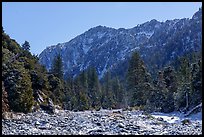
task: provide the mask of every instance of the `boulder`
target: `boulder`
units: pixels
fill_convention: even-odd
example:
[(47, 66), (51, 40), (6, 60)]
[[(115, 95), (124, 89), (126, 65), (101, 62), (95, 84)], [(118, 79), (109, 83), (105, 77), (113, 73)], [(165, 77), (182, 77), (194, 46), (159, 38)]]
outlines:
[(161, 117), (158, 117), (157, 120), (159, 121), (163, 121), (165, 120)]
[(185, 119), (181, 121), (182, 125), (187, 125), (191, 124), (191, 121), (189, 119)]

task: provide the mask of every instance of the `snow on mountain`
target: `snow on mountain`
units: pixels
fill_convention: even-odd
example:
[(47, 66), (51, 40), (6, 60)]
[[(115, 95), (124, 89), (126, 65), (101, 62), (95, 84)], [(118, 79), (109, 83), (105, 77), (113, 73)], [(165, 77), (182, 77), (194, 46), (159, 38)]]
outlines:
[[(44, 65), (48, 70), (51, 68), (51, 64), (54, 58), (59, 53), (62, 57), (65, 75), (68, 76), (73, 76), (79, 74), (83, 70), (91, 66), (96, 67), (98, 75), (101, 79), (109, 67), (110, 70), (116, 70), (116, 65), (119, 69), (126, 66), (119, 66), (126, 61), (127, 61), (133, 51), (138, 51), (143, 59), (147, 65), (147, 67), (151, 69), (152, 64), (156, 64), (159, 66), (166, 65), (164, 64), (172, 60), (177, 56), (180, 56), (188, 52), (201, 50), (202, 40), (202, 9), (200, 8), (198, 12), (195, 13), (191, 19), (186, 18), (180, 19), (168, 20), (164, 22), (160, 22), (154, 19), (129, 29), (120, 28), (118, 29), (102, 26), (97, 26), (92, 28), (80, 35), (76, 37), (68, 42), (58, 44), (54, 46), (47, 47), (39, 56), (39, 62)], [(121, 70), (117, 70), (116, 74), (122, 71)]]

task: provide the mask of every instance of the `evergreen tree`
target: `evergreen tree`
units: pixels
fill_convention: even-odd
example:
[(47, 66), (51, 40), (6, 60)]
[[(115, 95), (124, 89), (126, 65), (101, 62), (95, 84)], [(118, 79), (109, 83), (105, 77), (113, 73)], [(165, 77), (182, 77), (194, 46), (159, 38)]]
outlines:
[(186, 57), (182, 57), (179, 59), (178, 74), (177, 72), (178, 78), (178, 88), (177, 92), (175, 92), (174, 98), (175, 102), (175, 106), (176, 110), (180, 110), (178, 109), (186, 107), (187, 111), (189, 106), (189, 100), (188, 102), (190, 93), (191, 89), (192, 91), (191, 82), (191, 75), (190, 60)]
[(80, 83), (83, 88), (84, 91), (87, 95), (88, 93), (88, 76), (87, 71), (83, 70), (82, 73), (80, 73), (78, 77), (79, 77)]
[(79, 78), (80, 82), (81, 91), (79, 95), (80, 101), (80, 103), (79, 103), (82, 108), (82, 110), (86, 110), (90, 108), (88, 107), (91, 106), (90, 101), (91, 103), (90, 99), (91, 100), (88, 95), (88, 76), (87, 71), (83, 70), (81, 74), (79, 74)]
[(142, 105), (143, 107), (146, 103), (146, 101), (148, 94), (148, 93), (151, 88), (151, 80), (150, 75), (147, 71), (144, 65), (144, 63), (141, 59), (138, 53), (136, 52), (134, 52), (129, 62), (129, 65), (127, 73), (127, 100), (129, 100), (128, 105), (133, 106), (138, 106)]
[(99, 109), (101, 106), (100, 99), (101, 101), (101, 92), (100, 85), (97, 73), (95, 68), (92, 68), (88, 69), (88, 97), (91, 99), (90, 104), (92, 108)]
[(102, 94), (103, 98), (102, 103), (103, 108), (114, 108), (116, 104), (115, 103), (114, 99), (115, 97), (113, 91), (111, 77), (110, 71), (108, 70), (104, 77), (105, 81), (103, 87), (104, 85), (103, 92), (103, 96)]
[(79, 94), (79, 100), (78, 107), (80, 111), (84, 110), (88, 110), (89, 108), (87, 97), (87, 96), (82, 90)]
[(191, 106), (195, 106), (202, 102), (202, 62), (203, 61), (199, 60), (197, 62), (192, 64), (192, 68), (191, 72), (192, 76), (192, 90), (190, 96), (190, 102)]
[(74, 81), (73, 83), (73, 78), (69, 78), (71, 77), (67, 78), (65, 86), (65, 100), (64, 104), (63, 104), (65, 109), (70, 110), (72, 110), (71, 100), (74, 95), (73, 90), (74, 85), (73, 87), (73, 85)]
[(8, 99), (8, 95), (5, 89), (4, 84), (2, 81), (2, 113), (5, 112), (9, 111), (9, 107), (8, 102), (9, 104)]
[(29, 51), (30, 49), (30, 45), (28, 41), (25, 41), (22, 45), (22, 49), (26, 51)]
[(3, 33), (2, 34), (2, 50), (5, 49), (3, 50), (7, 50), (12, 53), (16, 55), (16, 54), (20, 52), (20, 45), (19, 44), (14, 41), (16, 40), (10, 39), (10, 38), (7, 34)]
[(60, 79), (63, 79), (63, 65), (61, 56), (59, 54), (56, 56), (55, 57), (53, 60), (52, 64), (51, 73), (53, 74)]
[(155, 111), (163, 111), (164, 107), (165, 109), (164, 103), (165, 99), (165, 95), (168, 91), (168, 89), (166, 87), (166, 83), (163, 76), (163, 72), (161, 71), (158, 72), (157, 82), (154, 88), (153, 87), (149, 94), (146, 104), (146, 111), (152, 112)]
[(70, 103), (71, 105), (71, 110), (76, 110), (78, 107), (77, 100), (76, 96), (72, 96), (71, 99)]
[[(30, 112), (32, 107), (34, 106), (34, 110), (36, 110), (36, 106), (42, 105), (37, 103), (47, 103), (45, 102), (47, 101), (44, 102), (45, 98), (55, 98), (56, 95), (54, 95), (50, 89), (54, 91), (55, 88), (60, 87), (61, 86), (51, 87), (48, 82), (47, 72), (45, 68), (38, 63), (38, 59), (29, 52), (30, 46), (28, 42), (26, 41), (21, 47), (15, 40), (11, 39), (10, 38), (7, 34), (3, 33), (2, 34), (2, 76), (4, 84), (4, 86), (8, 94), (8, 102), (9, 106), (12, 111), (23, 112), (25, 113)], [(63, 83), (62, 81), (61, 87), (64, 87)], [(40, 99), (41, 101), (38, 100)]]
[(53, 100), (55, 104), (60, 104), (58, 105), (63, 106), (62, 102), (65, 100), (64, 85), (63, 81), (62, 81), (57, 77), (55, 77), (55, 76), (51, 74), (51, 75), (48, 76), (48, 79), (50, 87), (50, 91), (54, 94), (54, 98), (51, 99)]
[(5, 84), (6, 91), (8, 91), (8, 99), (11, 110), (18, 112), (22, 112), (26, 113), (31, 112), (31, 109), (34, 103), (33, 93), (31, 79), (30, 81), (30, 76), (25, 68), (21, 65), (23, 63), (16, 62), (12, 64), (11, 63), (10, 69), (6, 75)]
[(67, 86), (69, 89), (68, 91), (67, 89), (66, 96), (67, 99), (66, 100), (68, 101), (68, 105), (67, 103), (69, 109), (72, 110), (78, 110), (80, 109), (79, 104), (80, 102), (81, 104), (80, 98), (84, 98), (79, 96), (82, 96), (78, 94), (81, 94), (79, 93), (84, 91), (82, 91), (83, 89), (83, 88), (81, 84), (79, 76), (78, 76), (74, 79), (69, 77), (67, 80)]
[(123, 99), (124, 93), (123, 88), (118, 78), (119, 77), (115, 77), (112, 81), (112, 90), (114, 94), (113, 98), (114, 97), (115, 97), (114, 100), (115, 103), (116, 101), (116, 106), (117, 108), (121, 108), (121, 106), (123, 106), (122, 102), (123, 104)]
[(168, 90), (167, 94), (166, 92), (165, 95), (164, 106), (165, 106), (162, 111), (165, 112), (171, 112), (175, 110), (174, 94), (178, 91), (177, 90), (178, 86), (176, 74), (174, 70), (171, 66), (164, 68), (164, 72), (163, 72), (166, 85), (166, 87)]

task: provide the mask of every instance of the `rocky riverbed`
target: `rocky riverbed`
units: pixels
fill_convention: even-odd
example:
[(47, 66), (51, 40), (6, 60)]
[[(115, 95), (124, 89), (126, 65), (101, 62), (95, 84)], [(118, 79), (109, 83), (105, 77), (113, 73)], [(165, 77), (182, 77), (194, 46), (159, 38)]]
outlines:
[[(2, 119), (2, 134), (5, 135), (132, 135), (193, 135), (202, 135), (202, 120), (190, 120), (187, 118), (176, 122), (167, 122), (164, 118), (145, 113), (141, 111), (134, 110), (134, 111), (110, 110), (103, 110), (103, 109), (99, 111), (86, 111), (76, 112), (65, 110), (56, 110), (55, 114), (48, 114), (43, 111), (41, 111), (25, 114), (19, 113)], [(177, 118), (173, 116), (169, 118), (171, 119)]]

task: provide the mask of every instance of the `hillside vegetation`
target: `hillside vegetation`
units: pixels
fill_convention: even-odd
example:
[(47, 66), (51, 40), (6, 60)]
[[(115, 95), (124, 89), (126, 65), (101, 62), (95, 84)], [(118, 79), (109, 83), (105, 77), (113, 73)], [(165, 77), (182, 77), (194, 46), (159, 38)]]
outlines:
[(21, 46), (13, 39), (10, 38), (8, 34), (5, 33), (2, 26), (2, 112), (9, 111), (28, 113), (36, 111), (43, 105), (47, 105), (49, 104), (48, 100), (52, 100), (55, 105), (59, 105), (61, 108), (75, 111), (90, 110), (94, 109), (98, 110), (102, 107), (107, 109), (118, 108), (131, 108), (143, 110), (150, 112), (156, 111), (165, 112), (171, 112), (177, 110), (185, 112), (198, 105), (202, 102), (202, 51), (188, 53), (171, 62), (169, 66), (165, 67), (160, 70), (157, 70), (157, 77), (153, 79), (139, 53), (134, 51), (128, 63), (128, 68), (125, 72), (124, 80), (120, 80), (117, 76), (112, 76), (110, 72), (105, 73), (103, 78), (99, 80), (95, 67), (90, 67), (82, 71), (77, 77), (70, 77), (65, 80), (63, 78), (62, 60), (60, 55), (57, 55), (52, 63), (51, 70), (48, 72), (45, 67), (39, 64), (37, 55), (32, 55), (29, 50), (30, 46), (29, 42), (25, 41)]

